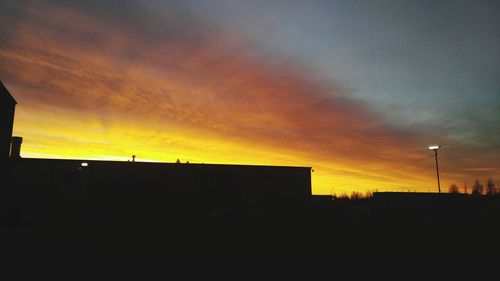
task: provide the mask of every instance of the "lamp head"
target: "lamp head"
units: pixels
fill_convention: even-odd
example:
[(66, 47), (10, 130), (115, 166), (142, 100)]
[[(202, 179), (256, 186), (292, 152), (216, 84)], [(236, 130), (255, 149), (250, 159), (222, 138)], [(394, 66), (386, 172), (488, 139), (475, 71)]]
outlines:
[(437, 154), (441, 146), (439, 145), (432, 145), (434, 146), (429, 146), (429, 149), (434, 151), (437, 157)]

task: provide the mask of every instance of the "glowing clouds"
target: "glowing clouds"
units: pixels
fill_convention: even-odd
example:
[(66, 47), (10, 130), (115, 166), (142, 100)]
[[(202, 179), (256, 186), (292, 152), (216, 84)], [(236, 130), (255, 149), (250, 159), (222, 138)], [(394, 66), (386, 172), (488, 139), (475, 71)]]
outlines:
[[(368, 165), (377, 167), (392, 160), (398, 146), (414, 146), (414, 141), (392, 128), (362, 104), (349, 99), (349, 93), (334, 83), (313, 78), (314, 73), (304, 66), (270, 56), (235, 34), (209, 28), (193, 20), (159, 13), (131, 19), (129, 14), (106, 17), (94, 15), (77, 6), (54, 6), (37, 3), (38, 9), (18, 4), (10, 4), (10, 8), (16, 10), (16, 16), (1, 15), (12, 28), (10, 32), (1, 31), (0, 74), (19, 101), (15, 127), (16, 134), (25, 136), (24, 155), (40, 157), (127, 159), (133, 154), (144, 160), (174, 161), (178, 158), (192, 162), (314, 166), (317, 172), (313, 176), (314, 192), (329, 194), (333, 184), (342, 184), (351, 189), (371, 189), (383, 186), (394, 189), (409, 185), (415, 186), (434, 182), (434, 178), (415, 166), (405, 171), (387, 171), (384, 176), (360, 176)], [(427, 152), (415, 151), (405, 155), (406, 159), (418, 159)], [(403, 184), (395, 184), (393, 179), (403, 179)]]

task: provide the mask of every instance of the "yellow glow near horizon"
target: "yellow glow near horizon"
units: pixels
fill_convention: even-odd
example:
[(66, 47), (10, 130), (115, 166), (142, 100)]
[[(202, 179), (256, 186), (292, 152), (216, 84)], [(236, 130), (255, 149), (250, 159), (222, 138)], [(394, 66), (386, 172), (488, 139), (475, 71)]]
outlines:
[[(312, 158), (284, 147), (278, 147), (245, 141), (237, 138), (225, 138), (195, 129), (177, 128), (173, 126), (163, 125), (162, 129), (153, 126), (146, 130), (139, 124), (123, 126), (123, 124), (107, 124), (105, 129), (99, 129), (98, 122), (75, 115), (73, 120), (67, 118), (58, 126), (46, 126), (47, 122), (41, 124), (33, 123), (30, 117), (27, 121), (23, 116), (36, 116), (35, 112), (25, 113), (22, 105), (19, 105), (14, 134), (24, 136), (22, 152), (22, 157), (74, 159), (129, 161), (132, 155), (136, 155), (136, 161), (174, 162), (178, 159), (182, 162), (198, 163), (299, 166), (312, 167), (312, 194), (350, 193), (353, 191), (364, 192), (376, 190), (396, 190), (401, 189), (396, 185), (389, 185), (387, 179), (368, 178), (364, 175), (360, 178), (352, 173), (360, 172), (354, 166), (349, 167), (345, 162), (337, 164)], [(419, 184), (419, 180), (414, 180), (415, 185)], [(65, 112), (64, 116), (72, 116)]]

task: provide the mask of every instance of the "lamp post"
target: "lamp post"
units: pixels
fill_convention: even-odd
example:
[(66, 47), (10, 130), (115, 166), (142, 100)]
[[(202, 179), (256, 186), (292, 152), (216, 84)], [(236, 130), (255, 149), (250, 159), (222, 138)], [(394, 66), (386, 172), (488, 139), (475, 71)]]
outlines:
[(438, 157), (438, 152), (441, 146), (435, 145), (433, 146), (429, 146), (429, 149), (434, 151), (435, 155), (436, 169), (437, 176), (438, 188), (438, 192), (441, 193), (440, 187), (439, 170), (438, 166), (438, 162), (437, 155)]

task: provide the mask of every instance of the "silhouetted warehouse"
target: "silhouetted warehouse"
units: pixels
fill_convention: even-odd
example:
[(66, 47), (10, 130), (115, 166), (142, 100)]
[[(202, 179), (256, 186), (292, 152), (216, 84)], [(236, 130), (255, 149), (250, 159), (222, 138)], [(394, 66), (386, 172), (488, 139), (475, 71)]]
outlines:
[[(311, 195), (311, 169), (307, 167), (195, 164), (99, 161), (44, 159), (35, 159), (23, 158), (10, 161), (11, 169), (10, 184), (13, 197), (19, 202), (10, 202), (23, 218), (29, 220), (31, 216), (50, 217), (54, 214), (67, 213), (69, 219), (81, 218), (95, 220), (130, 220), (133, 216), (140, 220), (158, 220), (165, 222), (166, 218), (176, 220), (205, 217), (222, 217), (233, 216), (237, 218), (279, 215), (291, 215), (295, 212), (301, 212)], [(32, 218), (36, 221), (41, 218)]]

